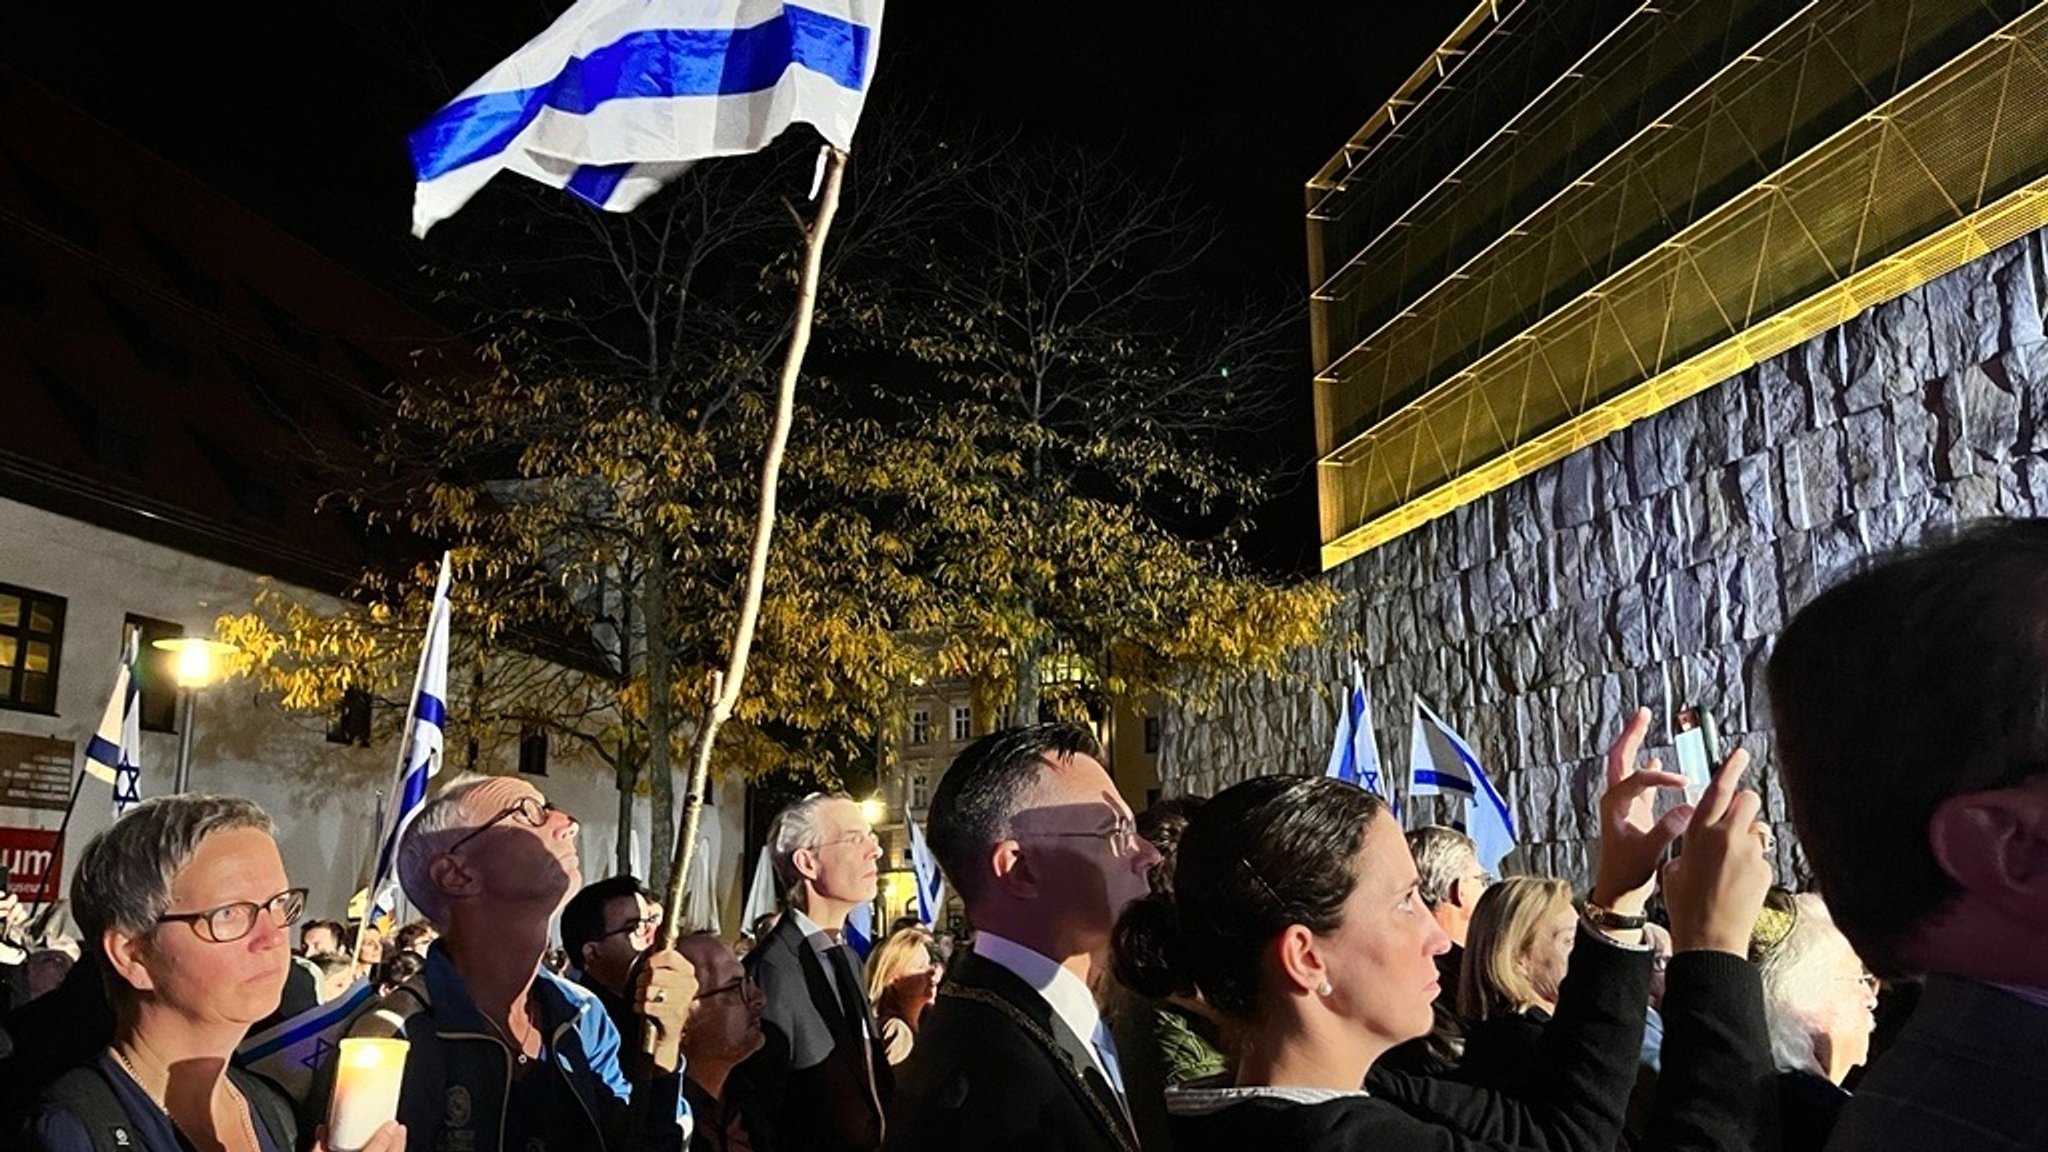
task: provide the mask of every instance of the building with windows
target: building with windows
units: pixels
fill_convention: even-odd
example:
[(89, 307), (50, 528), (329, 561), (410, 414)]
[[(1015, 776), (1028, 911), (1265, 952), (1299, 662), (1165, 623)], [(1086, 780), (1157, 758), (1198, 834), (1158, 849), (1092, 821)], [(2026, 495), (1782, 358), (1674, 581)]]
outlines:
[[(1329, 642), (1282, 675), (1226, 686), (1219, 709), (1166, 717), (1167, 790), (1210, 792), (1253, 773), (1322, 771), (1352, 659), (1364, 665), (1382, 761), (1405, 787), (1413, 700), (1421, 697), (1466, 738), (1512, 806), (1522, 846), (1508, 869), (1584, 873), (1604, 748), (1639, 703), (1667, 722), (1689, 705), (1715, 710), (1723, 737), (1755, 755), (1769, 819), (1784, 821), (1760, 672), (1782, 623), (1847, 566), (1943, 527), (1990, 515), (2048, 515), (2048, 360), (2043, 291), (2048, 279), (2048, 6), (2011, 0), (1822, 0), (1797, 5), (1746, 0), (1485, 0), (1470, 12), (1307, 184), (1307, 217), (1322, 564), (1345, 599)], [(1779, 875), (1798, 875), (1796, 839), (1781, 825)], [(1415, 820), (1460, 816), (1426, 799), (1407, 807)]]

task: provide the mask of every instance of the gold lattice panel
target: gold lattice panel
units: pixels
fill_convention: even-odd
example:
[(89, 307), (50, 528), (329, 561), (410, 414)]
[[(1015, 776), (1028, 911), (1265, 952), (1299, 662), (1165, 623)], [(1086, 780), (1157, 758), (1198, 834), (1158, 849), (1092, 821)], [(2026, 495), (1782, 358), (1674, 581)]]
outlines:
[[(1311, 239), (1340, 244), (1313, 257), (1323, 562), (1329, 568), (1944, 273), (2048, 221), (2048, 6), (1945, 0), (1815, 3), (1769, 29), (1734, 59), (1703, 70), (1697, 56), (1714, 23), (1759, 19), (1756, 7), (1728, 0), (1718, 4), (1645, 6), (1397, 221), (1363, 240), (1344, 223), (1344, 192), (1365, 182), (1328, 168), (1311, 187)], [(1600, 130), (1578, 110), (1619, 82), (1646, 86), (1671, 69), (1701, 71), (1703, 79), (1535, 208), (1517, 217), (1506, 209), (1516, 176), (1572, 154), (1571, 134)], [(1354, 140), (1346, 154), (1369, 159), (1370, 146)]]

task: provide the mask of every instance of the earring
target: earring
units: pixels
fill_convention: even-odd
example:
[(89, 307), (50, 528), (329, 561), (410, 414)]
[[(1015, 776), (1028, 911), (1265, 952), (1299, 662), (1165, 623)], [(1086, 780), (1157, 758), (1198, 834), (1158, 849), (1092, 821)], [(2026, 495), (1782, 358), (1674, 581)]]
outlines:
[(1321, 982), (1316, 990), (1318, 997), (1327, 998), (1332, 995), (1333, 989), (1327, 980)]

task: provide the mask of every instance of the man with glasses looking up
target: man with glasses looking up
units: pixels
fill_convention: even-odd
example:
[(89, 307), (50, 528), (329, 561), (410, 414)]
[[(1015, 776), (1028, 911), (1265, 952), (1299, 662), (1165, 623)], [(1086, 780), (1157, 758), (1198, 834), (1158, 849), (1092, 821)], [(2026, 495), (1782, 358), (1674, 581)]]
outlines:
[[(632, 996), (641, 958), (654, 946), (662, 921), (662, 911), (655, 895), (633, 876), (623, 875), (600, 880), (583, 888), (564, 907), (560, 921), (562, 943), (576, 974), (577, 982), (596, 996), (630, 1047), (634, 1047), (639, 1017), (634, 1013)], [(637, 1061), (627, 1060), (629, 1072), (637, 1071)]]
[(677, 1151), (687, 1142), (689, 1114), (681, 1094), (680, 1039), (697, 984), (689, 964), (674, 950), (646, 956), (632, 990), (634, 1016), (654, 1022), (657, 1043), (648, 1077), (630, 1085), (621, 1067), (622, 1049), (640, 1044), (638, 1023), (624, 1036), (592, 993), (541, 968), (553, 916), (581, 880), (576, 822), (522, 778), (470, 776), (456, 779), (419, 811), (400, 844), (397, 869), (407, 895), (420, 912), (443, 929), (419, 975), (367, 1008), (351, 1025), (349, 1036), (402, 1036), (411, 1042), (397, 1111), (415, 1148), (559, 1152), (632, 1149)]
[(843, 927), (852, 909), (875, 900), (880, 847), (858, 804), (845, 794), (815, 793), (788, 806), (775, 816), (767, 836), (768, 853), (788, 911), (745, 959), (745, 967), (765, 998), (762, 1049), (738, 1070), (764, 1112), (777, 1120), (778, 1152), (869, 1152), (880, 1147), (891, 1080), (860, 973), (862, 960), (843, 939)]
[(928, 842), (975, 928), (973, 952), (956, 962), (925, 1015), (890, 1117), (888, 1148), (914, 1152), (948, 1152), (962, 1148), (1052, 1152), (1137, 1152), (1131, 1107), (1164, 1107), (1160, 1100), (1127, 1100), (1117, 1051), (1092, 990), (1105, 980), (1112, 929), (1125, 907), (1148, 892), (1147, 874), (1160, 854), (1137, 833), (1131, 812), (1099, 759), (1100, 747), (1089, 729), (1069, 724), (1043, 724), (994, 732), (971, 744), (949, 767), (933, 796), (927, 819)]

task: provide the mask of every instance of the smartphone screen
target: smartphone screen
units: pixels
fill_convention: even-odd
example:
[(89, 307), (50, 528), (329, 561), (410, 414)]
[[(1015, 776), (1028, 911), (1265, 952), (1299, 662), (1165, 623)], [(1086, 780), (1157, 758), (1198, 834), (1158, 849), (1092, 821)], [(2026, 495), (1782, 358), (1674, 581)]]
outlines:
[(1686, 803), (1697, 803), (1713, 776), (1722, 759), (1716, 726), (1712, 712), (1704, 707), (1690, 706), (1681, 710), (1673, 720), (1673, 734), (1679, 771), (1685, 778)]

